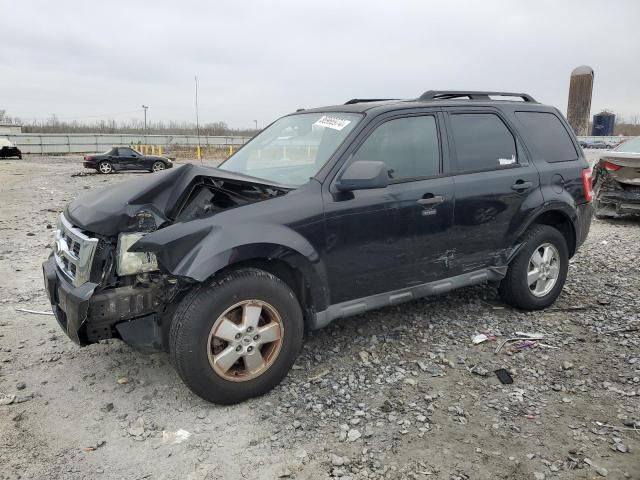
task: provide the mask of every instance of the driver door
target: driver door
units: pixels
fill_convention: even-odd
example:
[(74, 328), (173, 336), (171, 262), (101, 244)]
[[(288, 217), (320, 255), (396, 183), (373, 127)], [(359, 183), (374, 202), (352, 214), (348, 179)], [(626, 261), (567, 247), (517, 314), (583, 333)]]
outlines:
[(132, 149), (125, 147), (119, 147), (118, 152), (120, 164), (123, 169), (130, 170), (142, 169), (144, 168), (140, 161), (141, 157), (135, 153)]
[(448, 234), (453, 220), (453, 180), (444, 174), (443, 161), (445, 155), (443, 151), (440, 130), (441, 119), (435, 111), (427, 111), (383, 118), (363, 134), (363, 140), (354, 142), (354, 148), (346, 153), (349, 159), (343, 168), (353, 161), (365, 160), (385, 162), (391, 183), (385, 188), (339, 192), (332, 186), (324, 194), (326, 241), (325, 251), (332, 304), (415, 286), (448, 276), (448, 263), (446, 253), (448, 246)]

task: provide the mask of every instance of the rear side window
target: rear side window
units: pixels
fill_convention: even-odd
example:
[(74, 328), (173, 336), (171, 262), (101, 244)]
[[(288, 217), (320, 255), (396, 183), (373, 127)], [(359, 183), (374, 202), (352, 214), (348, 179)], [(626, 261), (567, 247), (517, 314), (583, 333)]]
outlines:
[(396, 119), (385, 122), (376, 128), (354, 154), (353, 161), (363, 160), (370, 161), (380, 161), (385, 162), (390, 179), (399, 180), (432, 176), (439, 174), (440, 157), (436, 119), (432, 116), (417, 116)]
[(517, 151), (514, 137), (504, 123), (497, 115), (488, 113), (472, 113), (468, 114), (451, 114), (450, 119), (452, 128), (457, 159), (457, 172), (465, 172), (487, 170), (493, 170), (508, 167), (517, 164)]
[(567, 161), (577, 160), (578, 156), (573, 143), (566, 129), (557, 116), (551, 113), (523, 111), (515, 112), (515, 114), (518, 120), (522, 123), (526, 130), (526, 136), (532, 144), (538, 156), (551, 163)]

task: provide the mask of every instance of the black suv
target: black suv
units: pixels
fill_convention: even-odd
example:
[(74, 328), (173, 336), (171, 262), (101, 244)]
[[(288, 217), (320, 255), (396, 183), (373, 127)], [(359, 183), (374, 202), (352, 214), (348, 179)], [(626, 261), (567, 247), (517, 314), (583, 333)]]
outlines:
[(535, 310), (551, 305), (563, 289), (570, 259), (586, 238), (592, 218), (590, 169), (568, 124), (557, 109), (539, 104), (528, 95), (493, 92), (430, 91), (415, 100), (352, 100), (343, 105), (301, 111), (276, 120), (218, 168), (188, 165), (77, 197), (65, 210), (57, 227), (54, 253), (44, 265), (45, 284), (58, 322), (73, 340), (83, 346), (108, 338), (119, 338), (141, 350), (166, 349), (184, 382), (199, 396), (218, 403), (233, 403), (267, 392), (281, 381), (297, 358), (305, 331), (324, 327), (332, 320), (486, 281), (498, 282), (503, 301), (520, 309)]

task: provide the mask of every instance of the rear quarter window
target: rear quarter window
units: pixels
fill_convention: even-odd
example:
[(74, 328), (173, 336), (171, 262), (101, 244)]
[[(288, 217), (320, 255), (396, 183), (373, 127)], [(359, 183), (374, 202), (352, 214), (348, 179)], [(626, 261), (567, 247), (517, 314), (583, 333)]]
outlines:
[(550, 163), (578, 160), (578, 154), (567, 130), (557, 116), (551, 113), (526, 111), (519, 111), (515, 113), (516, 117), (525, 128), (524, 134), (535, 151), (536, 155), (541, 158)]

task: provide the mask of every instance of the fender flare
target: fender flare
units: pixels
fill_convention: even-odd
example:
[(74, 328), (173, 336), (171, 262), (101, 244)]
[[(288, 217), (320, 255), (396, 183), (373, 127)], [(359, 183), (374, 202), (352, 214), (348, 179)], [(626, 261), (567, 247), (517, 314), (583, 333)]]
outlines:
[[(553, 201), (544, 204), (539, 208), (532, 211), (519, 229), (515, 232), (514, 237), (516, 242), (539, 218), (545, 214), (552, 212), (560, 214), (568, 221), (571, 226), (574, 239), (577, 240), (578, 236), (578, 231), (576, 223), (578, 218), (575, 207), (572, 206), (563, 202)], [(509, 256), (509, 261), (511, 261), (519, 251), (522, 244), (519, 243), (514, 246), (514, 248)]]

